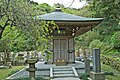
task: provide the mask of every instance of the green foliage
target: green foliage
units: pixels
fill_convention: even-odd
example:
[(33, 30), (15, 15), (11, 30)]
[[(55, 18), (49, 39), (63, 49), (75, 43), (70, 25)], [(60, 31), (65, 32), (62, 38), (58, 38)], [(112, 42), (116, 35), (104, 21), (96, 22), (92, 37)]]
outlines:
[(104, 18), (104, 22), (103, 20), (102, 24), (100, 24), (97, 30), (101, 33), (99, 34), (105, 35), (109, 35), (113, 34), (114, 31), (116, 31), (120, 30), (119, 22), (120, 16), (120, 8), (119, 10), (120, 6), (120, 1), (118, 0), (100, 0), (102, 1), (98, 0), (93, 0), (92, 4), (91, 5), (90, 10), (93, 11), (94, 14), (92, 15), (95, 17), (103, 17)]
[[(0, 40), (2, 41), (1, 45), (4, 45), (0, 47), (1, 48), (1, 52), (2, 51), (6, 48), (10, 50), (15, 52), (21, 50), (21, 49), (24, 45), (24, 39), (23, 35), (20, 30), (19, 30), (14, 27), (11, 28), (10, 26), (6, 27), (4, 33), (3, 31), (3, 35), (4, 37)], [(19, 46), (18, 47), (18, 45), (19, 45)]]
[(13, 67), (9, 69), (10, 68), (4, 69), (0, 69), (0, 80), (5, 80), (5, 78), (6, 78), (11, 74), (17, 71), (22, 69), (23, 68), (25, 67), (23, 66), (13, 66)]
[(12, 72), (7, 75), (9, 76), (19, 71), (20, 70), (12, 70), (14, 71), (10, 71)]
[(95, 48), (99, 48), (101, 51), (101, 53), (107, 53), (104, 51), (109, 50), (110, 46), (106, 43), (102, 42), (99, 40), (94, 40), (90, 43), (89, 47), (90, 49)]
[(107, 19), (108, 21), (107, 22), (109, 26), (115, 25), (114, 26), (118, 25), (119, 21), (119, 20), (120, 16), (119, 18), (120, 12), (120, 8), (119, 10), (120, 6), (119, 3), (120, 5), (120, 1), (118, 0), (108, 0), (110, 1), (106, 0), (101, 0), (103, 1), (97, 0), (93, 0), (92, 10), (95, 11), (95, 16), (98, 17), (104, 17), (106, 21)]
[(119, 72), (120, 70), (120, 65), (119, 58), (116, 58), (108, 56), (102, 56), (101, 59), (102, 63), (110, 66), (114, 69), (118, 70)]
[(88, 79), (89, 75), (89, 74), (81, 74), (80, 79), (85, 80), (90, 80)]
[(53, 52), (51, 51), (46, 51), (48, 50), (45, 51), (46, 55), (46, 60), (48, 63), (48, 60), (52, 58), (51, 55)]
[[(53, 9), (47, 4), (43, 4), (39, 5), (35, 3), (31, 2), (29, 1), (31, 0), (7, 0), (5, 1), (1, 0), (0, 9), (1, 13), (0, 11), (0, 45), (3, 45), (1, 46), (0, 47), (0, 51), (4, 51), (6, 49), (10, 51), (16, 52), (21, 51), (23, 51), (28, 50), (26, 51), (35, 50), (44, 50), (42, 49), (47, 48), (48, 40), (52, 39), (51, 38), (50, 34), (52, 31), (52, 29), (56, 28), (55, 23), (53, 21), (49, 22), (41, 21), (41, 19), (35, 18), (34, 17), (44, 13), (41, 12), (47, 13), (45, 12), (49, 12)], [(51, 30), (49, 30), (50, 26), (51, 25), (52, 25)]]
[(110, 72), (112, 72), (116, 74), (114, 76), (110, 75), (106, 75), (106, 77), (105, 75), (106, 79), (111, 80), (119, 80), (120, 78), (120, 76), (119, 71), (118, 71), (107, 65), (102, 64), (102, 67), (101, 67), (103, 71), (107, 72), (105, 71)]
[(119, 50), (111, 49), (112, 50), (108, 51), (106, 55), (108, 55), (112, 57), (119, 58), (120, 58), (120, 52), (117, 51)]
[(48, 26), (52, 24), (55, 25), (54, 22), (47, 22), (47, 23), (43, 21), (40, 23), (40, 26), (36, 25), (34, 25), (34, 26), (30, 28), (31, 27), (25, 27), (27, 28), (23, 30), (23, 28), (19, 28), (19, 29), (15, 27), (9, 27), (9, 26), (5, 28), (4, 33), (3, 31), (3, 36), (0, 42), (0, 44), (3, 46), (0, 46), (0, 50), (3, 51), (4, 51), (5, 48), (9, 49), (11, 51), (16, 52), (23, 51), (28, 50), (26, 51), (35, 50), (43, 50), (47, 48), (48, 40), (52, 39), (51, 38), (50, 33), (49, 31), (52, 31), (47, 29), (50, 27)]
[(33, 3), (33, 7), (32, 7), (34, 11), (36, 17), (37, 14), (38, 15), (39, 15), (52, 12), (54, 8), (49, 5), (50, 4), (44, 3), (42, 4), (36, 4), (38, 5), (34, 4)]
[(76, 46), (78, 46), (78, 48), (76, 47), (79, 51), (79, 48), (85, 49), (88, 48), (88, 47), (92, 40), (93, 41), (95, 39), (100, 39), (102, 37), (98, 34), (100, 33), (97, 33), (97, 32), (93, 30), (94, 31), (90, 31), (82, 35), (75, 38), (76, 42)]
[[(73, 13), (73, 14), (81, 15), (87, 17), (85, 16), (90, 17), (100, 17), (104, 18), (103, 22), (96, 27), (95, 26), (94, 31), (91, 31), (75, 38), (76, 42), (76, 46), (75, 44), (77, 50), (79, 50), (79, 48), (80, 48), (84, 49), (89, 47), (90, 49), (91, 47), (91, 49), (95, 47), (100, 48), (102, 53), (109, 55), (111, 55), (115, 53), (117, 56), (118, 54), (120, 49), (119, 44), (120, 46), (119, 41), (120, 43), (119, 39), (120, 35), (119, 37), (120, 26), (119, 24), (120, 20), (119, 22), (120, 16), (119, 18), (120, 14), (120, 8), (119, 10), (120, 6), (120, 1), (118, 0), (100, 0), (102, 1), (98, 0), (92, 0), (88, 6), (84, 7), (83, 8), (79, 10), (78, 14), (77, 13), (77, 11), (75, 12), (71, 10)], [(112, 51), (115, 50), (116, 52), (111, 53), (111, 51)], [(116, 53), (117, 51), (117, 55)]]
[(120, 31), (116, 32), (112, 35), (111, 40), (111, 42), (113, 46), (113, 48), (119, 51), (120, 51)]
[(92, 13), (93, 15), (93, 12), (89, 10), (89, 6), (86, 6), (80, 9), (76, 9), (66, 8), (62, 8), (63, 12), (69, 13), (72, 14), (79, 16), (86, 17), (93, 17)]

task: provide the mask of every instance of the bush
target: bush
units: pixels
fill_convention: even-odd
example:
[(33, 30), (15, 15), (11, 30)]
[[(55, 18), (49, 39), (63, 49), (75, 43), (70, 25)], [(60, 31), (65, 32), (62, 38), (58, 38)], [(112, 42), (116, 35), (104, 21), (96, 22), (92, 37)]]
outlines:
[(106, 56), (101, 56), (101, 59), (102, 63), (110, 66), (114, 69), (118, 70), (119, 72), (120, 70), (120, 63), (118, 59), (113, 58)]
[(81, 74), (80, 79), (84, 80), (88, 80), (89, 74), (83, 74), (85, 73)]
[(102, 42), (99, 40), (94, 40), (90, 43), (89, 48), (91, 49), (95, 48), (99, 48), (101, 51), (101, 53), (107, 53), (104, 51), (107, 51), (110, 47), (107, 43), (103, 42)]
[(112, 35), (111, 40), (110, 40), (114, 48), (115, 49), (119, 51), (120, 51), (120, 31), (117, 32), (116, 31), (114, 35)]

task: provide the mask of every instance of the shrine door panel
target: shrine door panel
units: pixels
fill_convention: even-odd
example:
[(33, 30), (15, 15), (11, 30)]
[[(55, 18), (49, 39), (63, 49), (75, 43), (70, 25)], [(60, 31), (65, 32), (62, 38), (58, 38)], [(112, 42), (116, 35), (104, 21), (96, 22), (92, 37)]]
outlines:
[(53, 42), (54, 46), (54, 61), (55, 63), (57, 59), (62, 59), (66, 60), (67, 49), (69, 49), (67, 47), (68, 43), (67, 45), (67, 40), (65, 39), (54, 39), (54, 44)]

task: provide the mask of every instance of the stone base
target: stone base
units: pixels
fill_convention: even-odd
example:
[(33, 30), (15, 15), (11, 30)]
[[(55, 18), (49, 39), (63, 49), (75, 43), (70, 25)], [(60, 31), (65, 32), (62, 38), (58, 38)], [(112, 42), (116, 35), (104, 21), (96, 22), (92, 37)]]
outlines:
[(90, 78), (93, 80), (105, 80), (105, 74), (102, 72), (97, 73), (95, 72), (90, 72)]

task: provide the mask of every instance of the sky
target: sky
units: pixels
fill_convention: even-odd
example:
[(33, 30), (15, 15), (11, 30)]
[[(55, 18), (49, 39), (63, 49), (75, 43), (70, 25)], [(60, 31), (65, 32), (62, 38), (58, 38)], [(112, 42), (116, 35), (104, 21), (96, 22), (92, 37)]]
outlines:
[[(58, 3), (62, 4), (66, 7), (69, 7), (73, 0), (34, 0), (32, 1), (36, 2), (40, 4), (43, 3), (47, 3), (51, 6), (53, 6), (53, 5)], [(79, 2), (81, 0), (74, 0), (74, 2), (71, 7), (72, 8), (78, 8), (76, 9), (81, 8), (87, 4), (85, 1)]]

